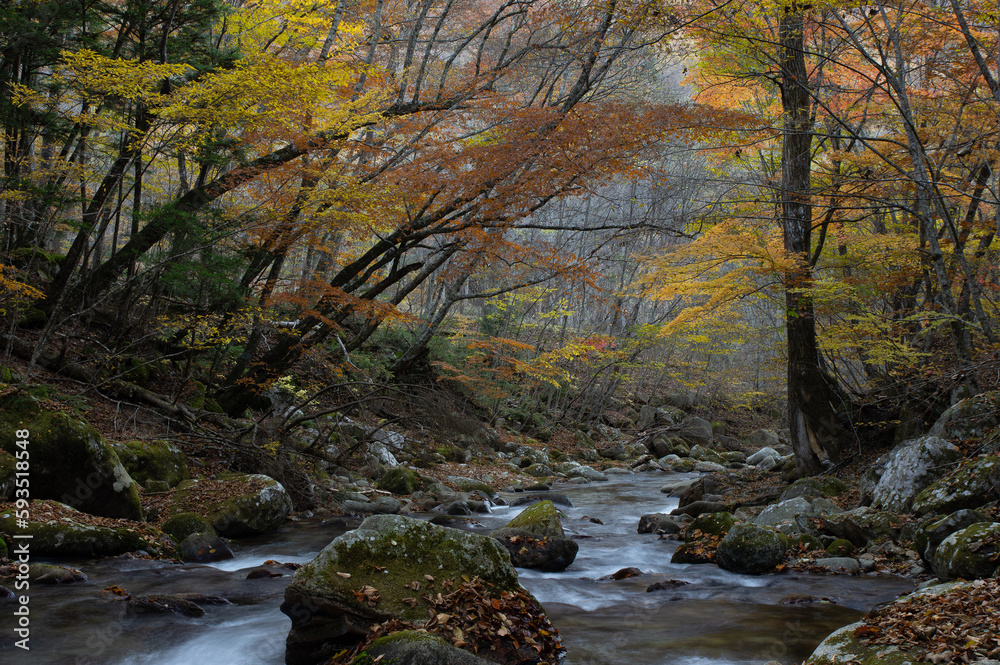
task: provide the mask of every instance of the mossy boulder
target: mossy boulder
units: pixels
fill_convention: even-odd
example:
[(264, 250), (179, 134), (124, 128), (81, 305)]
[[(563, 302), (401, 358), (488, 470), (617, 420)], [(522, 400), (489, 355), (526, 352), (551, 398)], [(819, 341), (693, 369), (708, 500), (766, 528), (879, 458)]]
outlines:
[(194, 512), (184, 512), (173, 515), (162, 524), (160, 528), (165, 533), (172, 538), (175, 542), (180, 543), (189, 536), (193, 534), (208, 532), (215, 534), (215, 531), (211, 524), (206, 518), (199, 514)]
[(718, 545), (715, 558), (717, 564), (723, 569), (743, 574), (760, 575), (773, 571), (784, 559), (789, 546), (787, 538), (773, 530), (751, 524), (741, 524), (733, 527)]
[(391, 665), (488, 665), (490, 661), (485, 660), (468, 651), (455, 647), (440, 637), (421, 630), (407, 630), (396, 632), (373, 641), (371, 645), (362, 652), (362, 660), (366, 655), (371, 661), (360, 660), (355, 662), (372, 662), (381, 657), (381, 662)]
[[(185, 481), (178, 487), (171, 513), (186, 512), (195, 512), (205, 517), (219, 535), (229, 538), (238, 538), (264, 534), (280, 527), (285, 521), (293, 506), (291, 499), (284, 487), (277, 481), (263, 474), (249, 474), (229, 473), (213, 481)], [(202, 485), (210, 485), (213, 490), (211, 494), (202, 491)]]
[(658, 458), (673, 454), (679, 457), (688, 457), (692, 446), (678, 436), (672, 436), (665, 434), (660, 434), (652, 439), (647, 445), (649, 452)]
[(388, 470), (386, 472), (379, 481), (379, 487), (384, 490), (396, 494), (409, 495), (416, 491), (422, 486), (422, 481), (418, 473), (411, 469), (403, 467), (396, 467)]
[(335, 539), (313, 560), (298, 570), (286, 591), (281, 610), (292, 619), (292, 627), (286, 642), (286, 664), (297, 665), (317, 663), (363, 639), (371, 626), (394, 618), (417, 622), (427, 620), (429, 607), (424, 597), (446, 590), (445, 581), (459, 582), (465, 577), (482, 579), (491, 597), (499, 597), (503, 592), (524, 593), (506, 550), (494, 539), (401, 516), (379, 515), (367, 518), (358, 528)]
[[(153, 555), (173, 557), (176, 553), (168, 538), (157, 529), (141, 523), (116, 527), (97, 526), (84, 523), (85, 515), (81, 515), (81, 522), (65, 517), (56, 520), (38, 521), (30, 518), (26, 527), (19, 526), (13, 510), (0, 511), (0, 532), (26, 534), (31, 536), (30, 546), (32, 555), (66, 558), (84, 558), (104, 556), (114, 556), (129, 552), (144, 551)], [(61, 510), (73, 510), (68, 506), (61, 506)]]
[(541, 538), (566, 537), (562, 527), (559, 512), (551, 500), (543, 500), (527, 508), (507, 523), (506, 528), (516, 528)]
[(724, 464), (725, 462), (724, 458), (717, 452), (701, 445), (693, 445), (689, 452), (689, 457), (697, 460), (709, 462), (717, 464)]
[(148, 480), (163, 480), (171, 487), (190, 477), (186, 456), (174, 444), (164, 441), (129, 441), (122, 443), (112, 444), (122, 463), (134, 480), (144, 486)]
[(700, 515), (693, 520), (688, 526), (687, 533), (692, 534), (697, 531), (709, 535), (723, 537), (736, 525), (736, 519), (731, 513), (724, 511), (719, 512), (709, 513)]
[(933, 566), (936, 576), (942, 580), (986, 578), (994, 575), (1000, 565), (1000, 523), (992, 522), (981, 522), (969, 526), (950, 535), (941, 542), (934, 553)]
[(829, 544), (825, 549), (826, 553), (832, 557), (850, 557), (855, 555), (857, 549), (851, 541), (843, 538), (838, 538)]
[[(866, 621), (858, 621), (834, 631), (816, 648), (806, 661), (804, 665), (931, 665), (931, 661), (921, 659), (927, 651), (927, 645), (888, 645), (870, 644), (862, 637), (871, 632), (865, 630)], [(941, 604), (939, 598), (969, 585), (963, 583), (948, 583), (925, 588), (900, 598), (894, 603), (912, 606), (906, 610), (917, 626), (938, 629), (942, 620), (935, 610), (935, 605)], [(935, 659), (935, 662), (953, 662)]]
[(142, 520), (142, 510), (137, 486), (110, 445), (104, 442), (100, 434), (80, 417), (46, 407), (33, 397), (22, 391), (0, 397), (0, 448), (11, 454), (16, 452), (17, 430), (26, 429), (30, 432), (31, 475), (31, 491), (33, 499), (54, 499), (84, 512), (106, 517)]
[(963, 399), (946, 410), (938, 419), (928, 433), (932, 436), (954, 440), (980, 439), (990, 430), (1000, 425), (1000, 391), (991, 391)]
[(873, 490), (872, 507), (879, 509), (893, 511), (908, 511), (919, 493), (940, 478), (950, 469), (950, 465), (958, 461), (961, 455), (956, 447), (944, 439), (932, 436), (926, 436), (902, 443), (890, 452), (885, 466)]
[(936, 516), (925, 520), (917, 527), (913, 540), (913, 549), (921, 554), (924, 561), (933, 567), (934, 555), (938, 546), (950, 535), (976, 523), (990, 521), (985, 513), (968, 509), (963, 509), (942, 517)]
[(543, 500), (527, 508), (501, 528), (493, 532), (492, 536), (503, 544), (510, 554), (513, 565), (524, 568), (531, 568), (547, 571), (560, 571), (572, 564), (578, 552), (578, 546), (576, 542), (566, 537), (561, 524), (559, 513), (552, 501)]
[(488, 497), (496, 496), (496, 492), (490, 485), (482, 481), (461, 476), (448, 476), (446, 479), (448, 483), (452, 484), (459, 490), (463, 492), (478, 492)]
[(962, 509), (973, 509), (995, 500), (1000, 489), (994, 486), (992, 477), (1000, 468), (1000, 456), (981, 456), (964, 461), (955, 470), (926, 488), (914, 499), (913, 512), (920, 514), (946, 514)]

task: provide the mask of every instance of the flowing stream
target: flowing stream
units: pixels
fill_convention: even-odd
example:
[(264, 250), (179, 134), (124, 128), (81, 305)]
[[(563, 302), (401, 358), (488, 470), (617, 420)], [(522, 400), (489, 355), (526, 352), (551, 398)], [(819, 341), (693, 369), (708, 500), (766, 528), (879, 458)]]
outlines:
[[(641, 514), (669, 511), (677, 502), (658, 491), (669, 476), (662, 474), (616, 476), (609, 482), (554, 487), (572, 500), (574, 507), (562, 507), (564, 528), (578, 540), (580, 551), (572, 567), (555, 574), (519, 569), (521, 581), (543, 604), (569, 650), (566, 664), (694, 665), (761, 664), (772, 659), (789, 665), (801, 662), (829, 632), (860, 617), (868, 608), (913, 589), (913, 582), (897, 578), (781, 574), (756, 577), (733, 574), (712, 565), (672, 565), (669, 560), (678, 542), (635, 533)], [(52, 587), (34, 585), (31, 590), (31, 652), (14, 649), (9, 601), (1, 601), (0, 659), (4, 664), (61, 665), (281, 665), (290, 620), (277, 610), (291, 576), (246, 580), (246, 573), (269, 559), (291, 564), (308, 562), (333, 538), (356, 525), (360, 520), (300, 520), (264, 537), (233, 543), (237, 558), (209, 566), (112, 559), (69, 562), (89, 575), (86, 583)], [(191, 592), (219, 594), (233, 605), (207, 607), (205, 616), (197, 618), (168, 615), (126, 617), (122, 603), (101, 595), (101, 589), (114, 584), (134, 594)], [(475, 530), (484, 532), (502, 525), (521, 509), (500, 506), (491, 515), (477, 516)], [(621, 581), (599, 579), (630, 565), (645, 574)], [(689, 583), (669, 590), (646, 592), (648, 585), (670, 579)], [(787, 604), (792, 595), (818, 597), (826, 602)]]

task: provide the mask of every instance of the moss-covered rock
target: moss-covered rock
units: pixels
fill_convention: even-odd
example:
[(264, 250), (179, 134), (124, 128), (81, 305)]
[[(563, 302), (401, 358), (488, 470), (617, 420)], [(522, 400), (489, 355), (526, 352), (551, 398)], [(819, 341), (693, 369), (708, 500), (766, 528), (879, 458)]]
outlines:
[(482, 481), (470, 478), (459, 476), (448, 476), (445, 480), (463, 492), (479, 492), (489, 497), (495, 496), (496, 493), (490, 485)]
[(857, 549), (851, 541), (843, 538), (838, 538), (829, 544), (825, 550), (828, 555), (832, 557), (851, 557), (856, 553)]
[[(169, 513), (195, 512), (205, 517), (219, 535), (229, 538), (238, 538), (264, 534), (281, 526), (293, 508), (291, 498), (280, 483), (266, 475), (230, 473), (212, 481), (184, 481), (178, 487)], [(202, 484), (213, 486), (213, 493), (209, 495), (201, 491)]]
[(507, 523), (504, 527), (519, 529), (538, 537), (547, 538), (561, 537), (565, 536), (561, 523), (559, 513), (553, 502), (549, 500), (543, 500), (527, 508)]
[(158, 480), (165, 481), (171, 487), (190, 477), (186, 456), (174, 444), (164, 441), (129, 441), (122, 443), (112, 444), (122, 463), (135, 481), (143, 485), (149, 480)]
[(743, 574), (760, 575), (771, 571), (784, 560), (788, 547), (788, 539), (773, 530), (750, 524), (741, 524), (733, 527), (719, 544), (716, 553), (716, 563), (723, 569)]
[(681, 438), (677, 436), (672, 436), (665, 434), (660, 434), (652, 439), (647, 445), (649, 452), (658, 458), (673, 454), (679, 457), (687, 457), (691, 451), (691, 446)]
[(725, 460), (720, 454), (715, 451), (700, 445), (693, 445), (689, 452), (689, 457), (700, 461), (704, 461), (719, 464), (724, 464)]
[(955, 470), (926, 488), (914, 499), (913, 511), (918, 514), (946, 514), (962, 509), (975, 509), (997, 498), (999, 490), (993, 485), (992, 476), (1000, 467), (1000, 456), (993, 455), (964, 460)]
[(106, 517), (142, 520), (142, 510), (137, 486), (122, 464), (113, 448), (104, 441), (96, 430), (79, 417), (45, 407), (33, 397), (22, 391), (0, 397), (0, 448), (12, 454), (16, 451), (17, 431), (26, 429), (30, 432), (31, 476), (31, 491), (33, 499), (54, 499), (85, 512)]
[(403, 467), (396, 467), (388, 470), (386, 472), (379, 481), (379, 487), (384, 490), (396, 494), (409, 495), (416, 491), (422, 486), (422, 482), (418, 473), (411, 469)]
[(967, 527), (948, 536), (937, 548), (934, 555), (934, 572), (940, 580), (951, 580), (959, 578), (970, 579), (992, 577), (1000, 564), (1000, 523), (980, 522)]
[(362, 653), (373, 661), (381, 657), (381, 662), (390, 665), (488, 665), (490, 661), (485, 660), (467, 651), (455, 647), (436, 635), (420, 630), (406, 630), (396, 632), (376, 640), (367, 648)]
[(501, 528), (493, 532), (492, 536), (501, 542), (510, 554), (512, 562), (517, 567), (532, 568), (548, 571), (560, 571), (572, 564), (578, 552), (577, 543), (565, 537), (558, 511), (551, 500), (543, 500), (527, 508)]
[(173, 515), (160, 526), (161, 530), (172, 538), (176, 543), (180, 543), (189, 536), (196, 533), (200, 533), (209, 532), (214, 534), (215, 531), (210, 522), (200, 514), (192, 512), (184, 512)]
[(913, 549), (919, 553), (925, 562), (933, 567), (934, 555), (940, 543), (952, 534), (976, 523), (989, 521), (986, 514), (975, 510), (963, 509), (942, 517), (929, 518), (920, 524), (916, 530), (913, 540)]
[(361, 640), (373, 624), (396, 618), (421, 622), (428, 617), (428, 606), (423, 596), (442, 590), (445, 580), (459, 581), (463, 578), (482, 578), (493, 598), (506, 591), (523, 592), (505, 549), (494, 539), (399, 516), (377, 515), (366, 519), (359, 528), (334, 539), (315, 559), (298, 570), (286, 591), (281, 610), (293, 620), (287, 641), (286, 662), (292, 665), (312, 664), (328, 658), (332, 654)]
[[(927, 650), (926, 645), (888, 645), (868, 644), (863, 636), (871, 633), (865, 630), (866, 622), (860, 621), (838, 629), (826, 638), (805, 661), (805, 665), (931, 665), (930, 661), (921, 659)], [(940, 602), (939, 597), (961, 589), (966, 583), (948, 583), (925, 588), (898, 599), (894, 603), (912, 606), (906, 612), (914, 618), (913, 623), (936, 629), (940, 626), (941, 619), (933, 607)], [(935, 662), (947, 662), (935, 658)]]
[(720, 512), (708, 513), (700, 515), (693, 520), (688, 526), (688, 533), (692, 534), (697, 531), (706, 534), (723, 537), (736, 525), (736, 518), (729, 512), (722, 511)]
[(90, 525), (67, 518), (45, 521), (29, 520), (26, 527), (18, 525), (13, 509), (0, 512), (0, 532), (26, 534), (31, 536), (31, 553), (36, 556), (84, 558), (98, 556), (114, 556), (128, 552), (145, 551), (155, 556), (166, 556), (173, 557), (176, 553), (170, 544), (170, 540), (158, 530), (145, 524), (135, 524), (131, 526), (111, 527)]
[(962, 400), (949, 408), (940, 416), (928, 433), (932, 436), (955, 440), (979, 439), (992, 429), (1000, 425), (1000, 391), (992, 391), (973, 396)]

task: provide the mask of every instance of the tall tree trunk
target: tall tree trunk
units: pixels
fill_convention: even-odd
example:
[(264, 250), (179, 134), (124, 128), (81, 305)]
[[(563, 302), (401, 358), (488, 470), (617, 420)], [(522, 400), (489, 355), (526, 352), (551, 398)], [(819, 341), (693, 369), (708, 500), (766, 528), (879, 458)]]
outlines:
[(803, 12), (794, 5), (784, 10), (779, 27), (780, 35), (781, 94), (784, 117), (782, 156), (781, 218), (785, 250), (798, 262), (785, 273), (787, 349), (788, 354), (787, 381), (789, 422), (793, 449), (799, 471), (811, 475), (822, 470), (821, 457), (839, 461), (850, 441), (835, 417), (840, 401), (832, 378), (820, 369), (813, 302), (810, 290), (813, 278), (810, 261), (812, 214), (810, 195), (812, 124), (807, 70), (804, 57)]

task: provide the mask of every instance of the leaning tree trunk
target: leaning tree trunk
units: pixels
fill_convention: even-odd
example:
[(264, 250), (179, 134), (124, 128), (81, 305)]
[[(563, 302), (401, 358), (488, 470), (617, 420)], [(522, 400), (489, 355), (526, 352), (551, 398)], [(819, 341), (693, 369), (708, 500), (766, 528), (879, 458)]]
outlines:
[(808, 78), (804, 55), (803, 13), (794, 5), (784, 10), (780, 25), (780, 57), (782, 102), (784, 117), (782, 157), (781, 221), (783, 228), (785, 250), (796, 264), (785, 271), (787, 350), (788, 354), (787, 381), (789, 420), (792, 444), (799, 472), (812, 475), (822, 470), (821, 458), (825, 457), (838, 462), (849, 443), (846, 432), (835, 418), (840, 399), (832, 379), (820, 368), (813, 303), (810, 288), (812, 284), (810, 182), (812, 127)]

